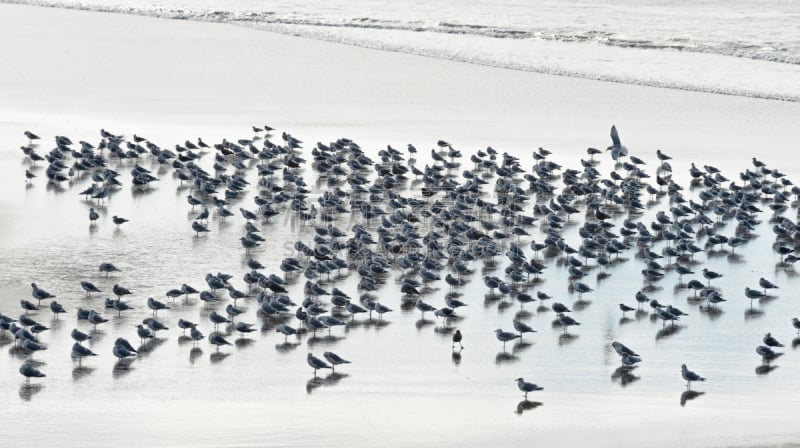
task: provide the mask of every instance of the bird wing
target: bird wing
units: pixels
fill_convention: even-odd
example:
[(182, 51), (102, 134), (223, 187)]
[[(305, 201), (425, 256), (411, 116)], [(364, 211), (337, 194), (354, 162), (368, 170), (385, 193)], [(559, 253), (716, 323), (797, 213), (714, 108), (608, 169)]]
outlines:
[(611, 136), (613, 146), (617, 146), (615, 147), (621, 146), (621, 144), (619, 136), (617, 130), (615, 126), (612, 126), (610, 133), (610, 138)]

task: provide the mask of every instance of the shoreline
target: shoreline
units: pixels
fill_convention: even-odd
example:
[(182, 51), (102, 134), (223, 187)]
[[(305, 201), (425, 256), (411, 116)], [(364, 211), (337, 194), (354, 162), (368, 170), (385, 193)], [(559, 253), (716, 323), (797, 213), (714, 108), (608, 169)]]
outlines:
[[(712, 79), (706, 80), (706, 86), (695, 86), (671, 80), (650, 80), (646, 75), (635, 79), (621, 74), (600, 74), (584, 69), (556, 67), (548, 67), (536, 64), (494, 60), (486, 55), (478, 59), (467, 57), (457, 50), (449, 51), (445, 49), (434, 50), (434, 46), (424, 49), (409, 42), (403, 43), (397, 37), (415, 31), (410, 35), (419, 34), (414, 30), (401, 28), (357, 27), (306, 24), (301, 21), (296, 23), (281, 21), (254, 21), (249, 17), (256, 12), (243, 11), (233, 14), (233, 20), (228, 16), (200, 11), (163, 9), (151, 10), (130, 8), (121, 10), (114, 6), (75, 4), (61, 4), (45, 1), (5, 0), (2, 4), (127, 15), (168, 20), (230, 25), (278, 34), (368, 49), (418, 56), (452, 62), (459, 62), (486, 67), (588, 80), (672, 90), (787, 102), (800, 102), (800, 96), (789, 93), (759, 91), (751, 89), (732, 89), (715, 86)], [(686, 59), (682, 64), (688, 69), (695, 66), (694, 58), (733, 58), (725, 63), (731, 65), (721, 75), (742, 70), (749, 71), (745, 66), (737, 66), (742, 60), (755, 64), (786, 64), (791, 71), (793, 64), (760, 59), (743, 58), (722, 54), (688, 51), (659, 54), (648, 48), (637, 48), (623, 51), (639, 53), (634, 59), (656, 61), (664, 57)], [(540, 41), (526, 41), (534, 47), (526, 51), (540, 51), (554, 45), (585, 45), (553, 40), (544, 39)], [(363, 29), (381, 33), (401, 33), (383, 40), (373, 41), (358, 38)], [(421, 34), (430, 33), (433, 38), (447, 39), (448, 34), (424, 29)], [(605, 51), (617, 51), (623, 47), (610, 46)], [(588, 52), (584, 49), (580, 52), (586, 56)], [(472, 38), (481, 38), (478, 34)]]

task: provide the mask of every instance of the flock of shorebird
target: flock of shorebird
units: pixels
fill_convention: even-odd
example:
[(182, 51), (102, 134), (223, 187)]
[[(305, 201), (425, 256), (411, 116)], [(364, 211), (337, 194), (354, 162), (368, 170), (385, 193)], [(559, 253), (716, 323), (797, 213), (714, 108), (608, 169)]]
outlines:
[[(274, 143), (270, 126), (252, 128), (256, 137), (208, 145), (200, 139), (167, 149), (135, 134), (131, 139), (102, 130), (99, 145), (56, 135), (54, 148), (42, 156), (37, 152), (39, 136), (27, 131), (23, 154), (32, 166), (44, 162), (47, 182), (69, 185), (75, 179), (91, 178), (91, 185), (80, 193), (90, 205), (111, 201), (115, 193), (125, 187), (116, 168), (129, 167), (131, 188), (148, 189), (158, 178), (140, 164), (145, 159), (172, 170), (172, 175), (192, 189), (186, 200), (192, 210), (200, 208), (187, 231), (200, 238), (209, 231), (208, 220), (235, 217), (235, 203), (245, 227), (240, 242), (246, 254), (260, 245), (273, 217), (289, 213), (314, 232), (312, 241), (295, 241), (296, 256), (280, 260), (281, 275), (263, 273), (265, 266), (251, 257), (242, 278), (248, 292), (235, 288), (230, 274), (207, 274), (205, 290), (185, 284), (164, 294), (171, 301), (196, 295), (208, 306), (218, 306), (226, 293), (231, 300), (222, 312), (212, 311), (207, 315), (214, 330), (206, 340), (218, 349), (231, 343), (224, 337), (234, 331), (244, 334), (255, 331), (252, 324), (235, 320), (243, 312), (236, 301), (254, 296), (261, 319), (282, 319), (275, 329), (287, 339), (343, 326), (360, 314), (382, 321), (393, 310), (373, 295), (394, 274), (398, 276), (404, 304), (449, 323), (461, 318), (462, 294), (458, 292), (481, 263), (496, 265), (498, 258), (506, 263), (503, 276), (486, 275), (482, 278), (491, 299), (543, 304), (553, 298), (537, 287), (540, 274), (553, 262), (565, 263), (570, 276), (569, 289), (580, 297), (595, 290), (581, 280), (591, 268), (617, 266), (621, 253), (634, 250), (643, 262), (640, 272), (646, 286), (660, 280), (668, 269), (677, 273), (680, 285), (693, 291), (689, 300), (712, 314), (726, 299), (711, 283), (725, 274), (697, 268), (696, 253), (727, 247), (732, 252), (749, 241), (764, 206), (770, 210), (775, 249), (787, 269), (800, 258), (793, 253), (800, 235), (800, 224), (784, 215), (800, 192), (784, 174), (753, 158), (753, 167), (738, 174), (739, 182), (730, 181), (715, 166), (690, 167), (694, 197), (672, 179), (671, 157), (658, 150), (655, 173), (647, 174), (644, 161), (623, 147), (615, 127), (610, 128), (612, 144), (606, 149), (616, 165), (607, 177), (600, 174), (594, 157), (605, 152), (590, 147), (578, 168), (566, 168), (548, 159), (550, 152), (542, 148), (532, 152), (533, 168), (526, 171), (520, 158), (487, 147), (462, 160), (462, 152), (440, 140), (423, 169), (416, 165), (416, 147), (408, 144), (405, 153), (390, 146), (370, 156), (352, 140), (342, 138), (327, 145), (318, 142), (310, 151), (310, 162), (302, 154), (302, 142), (286, 132)], [(0, 314), (0, 327), (29, 358), (48, 347), (37, 338), (49, 328), (32, 318), (46, 300), (55, 319), (68, 310), (50, 293), (32, 282), (32, 301), (21, 300), (23, 314), (16, 318)], [(150, 297), (145, 302), (153, 314), (136, 327), (139, 348), (119, 336), (111, 353), (122, 361), (134, 357), (160, 332), (168, 329), (157, 314), (170, 309), (169, 302)], [(636, 305), (618, 304), (623, 315), (649, 306), (665, 332), (686, 314), (675, 306), (649, 298), (647, 286), (635, 293)], [(104, 306), (119, 315), (133, 307), (122, 298), (133, 293), (116, 283)], [(350, 363), (335, 353), (325, 352), (322, 359), (308, 352), (307, 362), (314, 372)], [(616, 340), (611, 345), (620, 357), (623, 374), (635, 368), (643, 357)], [(535, 330), (519, 317), (512, 322), (515, 331), (495, 330), (495, 336), (503, 345)], [(73, 329), (72, 356), (78, 361), (97, 354), (84, 345), (92, 333)], [(341, 271), (358, 274), (358, 297), (354, 298), (332, 285)], [(565, 304), (556, 301), (550, 306), (565, 334), (579, 324)], [(781, 354), (774, 349), (784, 346), (768, 333), (756, 350), (766, 366)], [(745, 288), (744, 295), (751, 302), (767, 298), (776, 285), (762, 277), (757, 288)], [(565, 224), (574, 216), (584, 216), (579, 222), (580, 245), (573, 247), (564, 237)], [(77, 317), (95, 328), (108, 320), (98, 310), (77, 308)], [(177, 325), (195, 344), (206, 338), (195, 322), (179, 319)], [(429, 303), (433, 284), (445, 280), (448, 290), (440, 307)], [(308, 166), (328, 189), (314, 194), (302, 176)], [(304, 298), (298, 306), (289, 296), (287, 286), (305, 277)], [(641, 219), (647, 209), (664, 201), (643, 202), (643, 197), (663, 199), (668, 199), (650, 223)], [(46, 376), (29, 360), (18, 369), (26, 379)], [(688, 389), (692, 382), (706, 380), (683, 364), (680, 371)], [(518, 388), (526, 395), (544, 388), (517, 377)], [(461, 330), (452, 328), (452, 351), (463, 350)], [(102, 291), (86, 279), (79, 285), (88, 296)], [(419, 186), (418, 194), (403, 194), (409, 178)], [(728, 237), (718, 231), (727, 222), (735, 222), (735, 230)], [(119, 270), (107, 261), (98, 268), (106, 276)], [(101, 216), (91, 207), (88, 214), (90, 225), (96, 227)], [(346, 217), (359, 221), (346, 230), (336, 226)], [(209, 153), (214, 163), (204, 168), (198, 163)], [(254, 203), (250, 209), (240, 203), (251, 192)], [(38, 176), (32, 167), (24, 172), (29, 183)], [(705, 280), (682, 281), (699, 271)], [(530, 233), (537, 226), (543, 238), (537, 242)], [(125, 225), (129, 219), (113, 216), (114, 225)], [(294, 315), (299, 323), (291, 327), (286, 316)], [(800, 320), (791, 321), (800, 336)], [(217, 330), (229, 324), (228, 334)]]

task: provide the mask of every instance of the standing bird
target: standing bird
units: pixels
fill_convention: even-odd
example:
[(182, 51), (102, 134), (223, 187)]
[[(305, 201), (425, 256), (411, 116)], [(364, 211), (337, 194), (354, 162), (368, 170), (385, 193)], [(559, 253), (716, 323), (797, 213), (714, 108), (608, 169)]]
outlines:
[(509, 332), (506, 332), (501, 329), (495, 329), (496, 337), (499, 341), (503, 342), (503, 348), (505, 351), (505, 344), (510, 341), (519, 338), (521, 338), (521, 334), (517, 334)]
[(774, 284), (762, 277), (762, 278), (759, 279), (759, 286), (763, 288), (764, 289), (764, 293), (766, 296), (767, 290), (768, 289), (776, 289), (779, 287)]
[(335, 372), (335, 366), (337, 365), (350, 363), (351, 362), (342, 358), (336, 354), (328, 351), (323, 353), (324, 358), (331, 364), (332, 372)]
[(800, 319), (799, 319), (796, 317), (792, 319), (792, 324), (795, 329), (797, 329), (798, 333), (798, 336), (800, 336)]
[(527, 401), (527, 393), (535, 391), (543, 390), (543, 388), (533, 383), (528, 382), (524, 381), (524, 379), (520, 377), (515, 380), (517, 384), (520, 391), (524, 392), (524, 397)]
[(132, 294), (130, 290), (117, 284), (115, 284), (112, 289), (113, 293), (119, 298), (117, 299), (121, 299), (121, 296), (125, 295), (129, 295)]
[(709, 287), (710, 285), (711, 280), (719, 278), (723, 276), (723, 275), (714, 271), (711, 271), (706, 268), (705, 267), (702, 271), (702, 276), (708, 280), (708, 283)]
[(89, 213), (90, 225), (94, 225), (99, 218), (100, 217), (98, 213), (93, 209), (95, 208), (90, 208), (90, 209)]
[(34, 367), (32, 363), (28, 361), (23, 364), (19, 369), (20, 374), (26, 377), (26, 382), (28, 383), (30, 382), (30, 378), (34, 377), (35, 378), (46, 377), (46, 375)]
[(322, 369), (332, 369), (331, 366), (326, 363), (320, 359), (314, 356), (309, 352), (307, 356), (307, 361), (308, 365), (314, 369), (314, 375), (315, 379), (317, 370)]
[(767, 333), (762, 340), (764, 344), (770, 347), (784, 347), (784, 345), (775, 339), (771, 334), (772, 333)]
[(87, 297), (93, 292), (102, 292), (93, 283), (84, 280), (80, 282), (80, 285), (82, 289), (86, 292), (87, 296)]
[(456, 343), (460, 344), (460, 349), (463, 350), (463, 345), (461, 341), (462, 341), (463, 337), (461, 332), (457, 329), (453, 335), (452, 338), (452, 347), (453, 351)]
[(56, 296), (51, 294), (43, 289), (39, 288), (35, 283), (31, 283), (32, 291), (32, 295), (39, 303), (37, 304), (41, 305), (41, 300), (55, 298)]
[(210, 335), (209, 340), (210, 343), (216, 346), (217, 351), (219, 351), (220, 346), (225, 345), (231, 345), (224, 337), (219, 334), (215, 333), (214, 333)]
[(687, 381), (687, 389), (690, 389), (690, 383), (693, 381), (706, 381), (706, 378), (700, 376), (694, 372), (689, 370), (685, 364), (682, 364), (681, 369), (682, 374), (682, 378)]
[(116, 215), (115, 214), (112, 218), (113, 223), (118, 226), (127, 222), (129, 222), (129, 220), (125, 218), (119, 217)]
[(633, 308), (624, 304), (625, 303), (621, 303), (619, 304), (619, 308), (623, 313), (623, 317), (627, 311), (635, 311), (635, 308)]

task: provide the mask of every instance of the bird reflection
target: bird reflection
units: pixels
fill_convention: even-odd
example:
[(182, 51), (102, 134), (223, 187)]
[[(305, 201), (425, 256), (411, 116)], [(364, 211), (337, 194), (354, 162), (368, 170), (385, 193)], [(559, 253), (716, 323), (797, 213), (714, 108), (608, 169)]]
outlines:
[(433, 320), (425, 319), (418, 319), (415, 323), (415, 327), (419, 330), (423, 329), (424, 327), (432, 325), (435, 323)]
[(72, 371), (72, 376), (73, 380), (77, 381), (83, 378), (87, 377), (97, 369), (85, 366), (77, 366)]
[(701, 305), (700, 310), (701, 312), (706, 315), (712, 320), (714, 320), (724, 314), (724, 312), (721, 308), (717, 307), (702, 307)]
[(681, 325), (676, 325), (672, 324), (674, 325), (669, 325), (663, 328), (656, 333), (655, 340), (660, 340), (674, 335), (680, 332), (680, 331), (686, 327)]
[(631, 318), (627, 317), (623, 317), (619, 319), (619, 325), (624, 325), (630, 323), (635, 321)]
[(762, 317), (764, 315), (764, 311), (763, 311), (759, 309), (755, 309), (751, 308), (751, 309), (746, 310), (744, 314), (745, 320), (749, 320)]
[(194, 364), (199, 357), (203, 355), (203, 350), (199, 347), (195, 347), (190, 350), (189, 355), (189, 359), (191, 364)]
[(532, 315), (529, 311), (525, 310), (520, 310), (515, 314), (515, 318), (518, 320), (525, 320), (531, 317)]
[(344, 338), (342, 336), (327, 335), (322, 337), (314, 336), (308, 339), (307, 343), (309, 347), (312, 347), (320, 345), (331, 345)]
[(520, 359), (519, 357), (507, 352), (503, 351), (498, 353), (495, 358), (495, 364), (499, 365), (503, 364), (507, 364), (519, 361)]
[(531, 410), (543, 405), (542, 402), (523, 400), (517, 404), (515, 412), (520, 415), (527, 411)]
[(220, 363), (226, 359), (231, 353), (227, 352), (215, 351), (210, 356), (210, 361), (212, 364), (216, 364)]
[(125, 358), (117, 361), (114, 365), (112, 372), (112, 376), (116, 379), (122, 378), (134, 370), (131, 366), (135, 358)]
[(686, 402), (697, 398), (705, 394), (705, 392), (703, 392), (692, 390), (687, 390), (683, 392), (682, 393), (680, 397), (680, 404), (681, 406), (685, 406)]
[(325, 387), (334, 386), (337, 384), (343, 379), (350, 375), (336, 372), (334, 372), (324, 377), (316, 377), (309, 380), (306, 385), (306, 390), (307, 394), (311, 394), (313, 391), (322, 386), (327, 386)]
[(558, 342), (559, 345), (566, 345), (571, 343), (575, 341), (579, 338), (579, 335), (572, 334), (568, 333), (564, 333), (564, 334), (559, 335)]
[(276, 350), (281, 353), (289, 353), (294, 350), (298, 348), (301, 344), (299, 343), (295, 343), (283, 342), (285, 343), (277, 344), (275, 346)]
[(624, 387), (637, 381), (641, 378), (633, 374), (633, 371), (639, 366), (620, 366), (612, 373), (611, 377), (612, 381), (619, 381), (620, 385)]
[(43, 390), (44, 386), (40, 383), (32, 383), (34, 384), (27, 383), (23, 383), (20, 387), (19, 391), (19, 395), (22, 400), (26, 401), (30, 401), (34, 395), (38, 394)]
[(765, 375), (778, 368), (780, 366), (767, 364), (763, 364), (758, 366), (755, 368), (755, 373), (758, 375)]
[(451, 355), (451, 359), (454, 365), (458, 366), (461, 363), (462, 357), (461, 351), (453, 351)]
[(795, 349), (799, 346), (800, 346), (800, 337), (796, 337), (798, 338), (793, 339), (791, 345), (792, 343), (792, 348)]
[(531, 347), (533, 344), (529, 342), (523, 341), (517, 341), (512, 347), (512, 351), (511, 349), (512, 354), (516, 354), (524, 351)]
[(192, 343), (193, 341), (190, 336), (183, 335), (178, 337), (177, 341), (179, 346), (184, 346), (184, 345)]
[(254, 339), (248, 338), (237, 338), (234, 342), (235, 346), (239, 349), (245, 348), (252, 345), (255, 341)]

